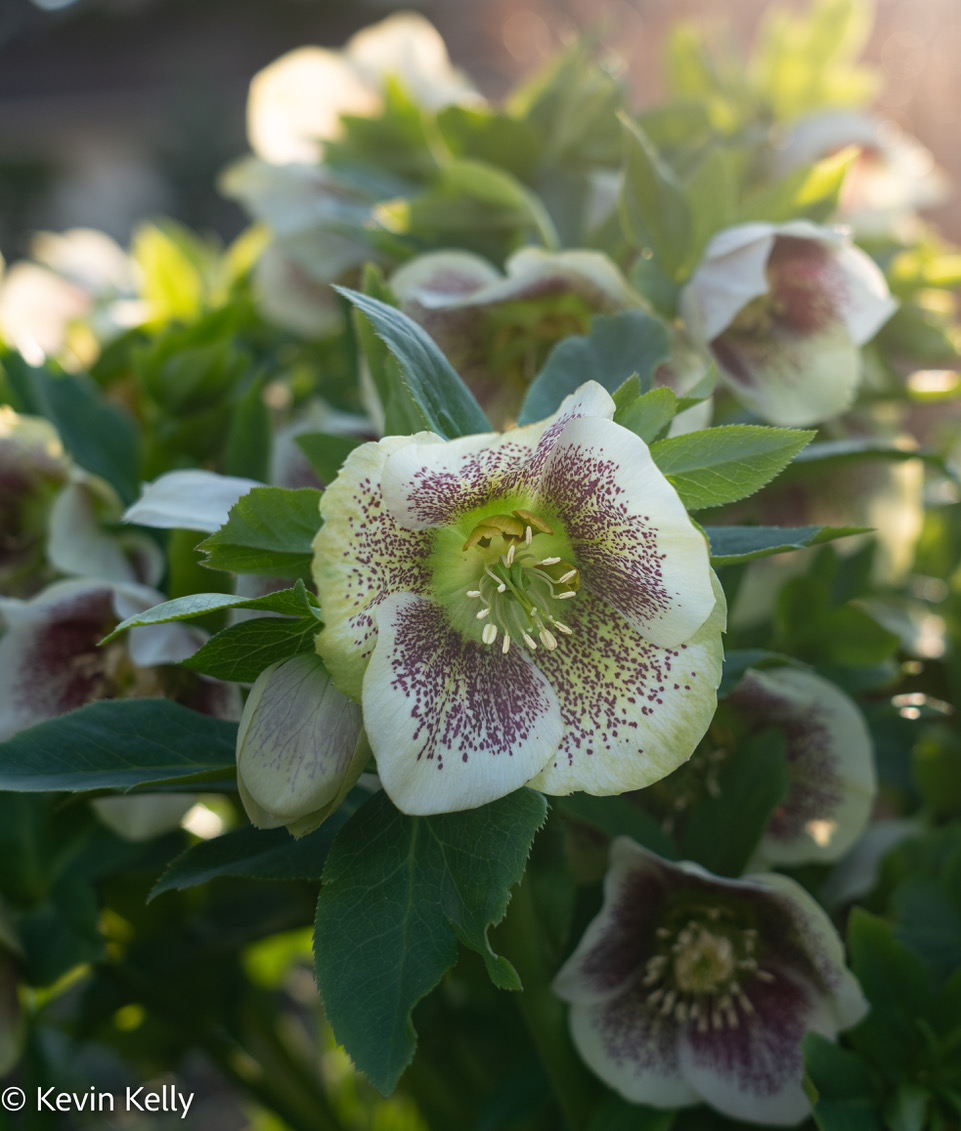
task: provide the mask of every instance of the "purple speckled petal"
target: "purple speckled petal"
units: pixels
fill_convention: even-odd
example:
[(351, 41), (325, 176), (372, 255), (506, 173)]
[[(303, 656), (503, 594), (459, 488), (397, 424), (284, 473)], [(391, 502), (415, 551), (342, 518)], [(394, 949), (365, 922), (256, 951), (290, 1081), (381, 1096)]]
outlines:
[(558, 518), (569, 540), (583, 587), (610, 603), (645, 640), (664, 647), (674, 647), (689, 638), (706, 620), (716, 604), (706, 539), (693, 525), (677, 493), (652, 460), (647, 445), (634, 434), (610, 420), (578, 419), (567, 421), (544, 458), (528, 476), (536, 493), (531, 510)]
[(876, 789), (872, 743), (866, 723), (855, 703), (835, 685), (813, 673), (789, 667), (749, 672), (727, 700), (756, 730), (774, 726), (784, 735), (791, 789), (770, 820), (760, 848), (761, 856), (774, 865), (836, 860), (852, 846), (867, 825)]
[(552, 987), (557, 996), (570, 1003), (595, 1004), (608, 1000), (628, 990), (649, 956), (654, 952), (654, 935), (662, 908), (662, 902), (675, 880), (665, 862), (627, 837), (617, 837), (612, 844), (609, 870), (605, 876), (603, 906), (586, 930), (575, 950), (555, 977)]
[(714, 715), (723, 654), (721, 636), (724, 620), (724, 601), (719, 601), (712, 616), (690, 639), (674, 648), (661, 648), (638, 637), (637, 632), (604, 601), (583, 590), (563, 610), (564, 621), (573, 629), (571, 636), (561, 636), (555, 651), (537, 650), (537, 662), (557, 692), (565, 728), (559, 751), (532, 784), (548, 794), (566, 794), (578, 789), (594, 794), (611, 794), (644, 787), (664, 777), (690, 756)]
[(378, 636), (362, 685), (364, 722), (383, 785), (394, 804), (404, 812), (419, 815), (473, 808), (502, 797), (528, 782), (554, 753), (561, 736), (560, 711), (552, 688), (524, 650), (516, 647), (505, 656), (499, 650), (468, 639), (449, 625), (444, 610), (428, 598), (398, 593), (381, 601), (374, 612)]
[(428, 564), (432, 533), (400, 527), (388, 509), (380, 492), (380, 481), (390, 453), (407, 448), (425, 451), (443, 445), (438, 437), (425, 433), (412, 437), (388, 437), (376, 443), (363, 444), (350, 453), (340, 474), (322, 495), (320, 513), (324, 523), (314, 540), (313, 577), (325, 626), (317, 641), (317, 649), (341, 692), (360, 701), (363, 674), (377, 639), (372, 612), (386, 596), (396, 592), (427, 593), (432, 579)]
[(546, 420), (501, 434), (469, 436), (442, 444), (410, 444), (391, 453), (381, 478), (385, 505), (398, 523), (411, 531), (455, 523), (462, 515), (501, 497), (526, 496), (568, 421), (581, 417), (612, 419), (615, 405), (607, 392), (596, 382), (588, 382), (564, 401), (556, 414)]
[(836, 1033), (825, 1015), (821, 999), (813, 989), (779, 971), (773, 983), (756, 980), (744, 988), (755, 1012), (747, 1017), (742, 1010), (738, 1026), (700, 1032), (691, 1021), (682, 1027), (679, 1053), (683, 1074), (699, 1096), (722, 1112), (735, 1118), (773, 1125), (792, 1125), (800, 1122), (811, 1110), (802, 1086), (803, 1072), (801, 1041), (806, 1032), (816, 1031), (832, 1038)]
[(648, 991), (638, 983), (621, 995), (600, 1004), (574, 1004), (570, 1012), (570, 1028), (574, 1043), (585, 1063), (604, 1081), (631, 1102), (662, 1108), (682, 1107), (697, 1103), (699, 1096), (682, 1072), (677, 1049), (677, 1022), (672, 1018), (662, 1016), (657, 1008), (646, 1001)]

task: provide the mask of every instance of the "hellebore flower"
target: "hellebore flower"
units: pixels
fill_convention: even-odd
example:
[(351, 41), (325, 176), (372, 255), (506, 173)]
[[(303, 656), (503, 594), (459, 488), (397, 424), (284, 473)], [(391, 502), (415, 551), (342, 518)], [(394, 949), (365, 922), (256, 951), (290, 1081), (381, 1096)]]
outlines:
[(380, 111), (387, 80), (397, 78), (418, 104), (429, 110), (438, 110), (449, 104), (478, 101), (480, 97), (464, 75), (451, 65), (444, 42), (430, 22), (417, 13), (397, 13), (351, 37), (341, 51), (306, 46), (287, 53), (258, 73), (251, 83), (247, 109), (247, 132), (253, 151), (269, 163), (315, 162), (323, 156), (323, 143), (341, 135), (341, 115), (373, 116)]
[(201, 678), (172, 666), (194, 652), (205, 636), (197, 630), (175, 623), (132, 628), (128, 640), (119, 640), (99, 648), (99, 642), (120, 621), (166, 600), (161, 593), (144, 586), (84, 579), (57, 582), (28, 600), (0, 599), (0, 616), (8, 628), (0, 640), (0, 738), (98, 699), (167, 696), (206, 713), (236, 718), (240, 701), (235, 687)]
[(848, 169), (842, 186), (836, 218), (851, 227), (859, 237), (889, 237), (909, 241), (919, 235), (919, 218), (916, 211), (944, 203), (951, 193), (948, 178), (927, 149), (893, 122), (859, 110), (831, 109), (807, 116), (785, 126), (773, 140), (771, 175), (780, 178), (850, 145), (857, 145), (861, 151)]
[(787, 666), (762, 670), (750, 670), (726, 700), (756, 732), (773, 726), (783, 732), (790, 784), (788, 795), (775, 811), (759, 846), (758, 857), (775, 866), (837, 860), (854, 844), (867, 826), (877, 786), (873, 760), (873, 744), (865, 721), (855, 702), (835, 685), (813, 673)]
[(737, 880), (717, 878), (695, 864), (664, 861), (623, 836), (613, 842), (602, 908), (553, 982), (554, 993), (571, 1004), (569, 1021), (575, 1045), (591, 1070), (630, 1101), (667, 1109), (704, 1102), (736, 1119), (778, 1126), (799, 1123), (811, 1110), (803, 1089), (802, 1037), (812, 1031), (829, 1038), (860, 1020), (867, 1008), (857, 983), (844, 966), (842, 944), (826, 914), (798, 884), (779, 874), (753, 875)]
[(271, 665), (256, 680), (244, 708), (237, 735), (237, 772), (240, 797), (251, 823), (263, 829), (286, 825), (293, 835), (300, 836), (314, 830), (343, 800), (360, 775), (371, 753), (362, 736), (361, 709), (334, 687), (317, 655), (303, 654)]
[(614, 793), (649, 785), (688, 758), (712, 717), (722, 658), (723, 602), (714, 587), (706, 543), (640, 439), (612, 421), (615, 403), (592, 381), (566, 400), (552, 418), (505, 433), (476, 435), (445, 442), (431, 433), (391, 437), (355, 448), (321, 501), (322, 527), (315, 539), (313, 572), (324, 625), (316, 646), (338, 688), (363, 704), (364, 723), (384, 788), (399, 809), (416, 815), (477, 807), (527, 784), (548, 793)]
[(124, 251), (105, 233), (92, 229), (78, 228), (62, 233), (38, 233), (31, 242), (30, 258), (13, 264), (0, 284), (0, 336), (18, 349), (30, 363), (39, 365), (48, 357), (61, 357), (70, 368), (88, 366), (99, 354), (100, 344), (146, 319), (145, 305), (136, 299), (133, 265)]
[(462, 251), (429, 252), (405, 263), (388, 280), (404, 311), (427, 330), (467, 383), (494, 422), (505, 423), (515, 416), (529, 382), (538, 373), (554, 343), (570, 335), (588, 332), (592, 315), (642, 308), (644, 303), (613, 261), (601, 252), (582, 250), (551, 252), (532, 247), (516, 251), (505, 263), (505, 276), (481, 256)]
[(108, 483), (74, 465), (64, 451), (56, 430), (43, 418), (20, 415), (7, 406), (0, 406), (0, 595), (22, 596), (36, 591), (58, 573), (94, 576), (120, 582), (157, 581), (163, 568), (161, 551), (149, 540), (133, 534), (117, 537), (104, 531), (102, 521), (118, 518), (122, 503)]
[(818, 423), (849, 408), (861, 377), (859, 347), (873, 337), (897, 306), (877, 265), (844, 235), (799, 219), (785, 224), (749, 223), (723, 230), (711, 240), (702, 260), (679, 297), (681, 315), (693, 340), (708, 349), (718, 364), (721, 378), (741, 402), (765, 420), (778, 425), (797, 426)]

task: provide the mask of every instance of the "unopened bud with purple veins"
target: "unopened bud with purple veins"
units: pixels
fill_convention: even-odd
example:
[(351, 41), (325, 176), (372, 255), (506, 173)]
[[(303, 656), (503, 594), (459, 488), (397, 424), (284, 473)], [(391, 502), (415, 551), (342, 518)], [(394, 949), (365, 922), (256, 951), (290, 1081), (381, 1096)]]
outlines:
[(299, 655), (269, 666), (259, 676), (250, 693), (240, 723), (237, 739), (237, 767), (239, 794), (251, 822), (262, 829), (286, 826), (295, 837), (311, 832), (339, 806), (364, 769), (371, 751), (362, 731), (361, 708), (334, 687), (320, 659), (313, 653)]

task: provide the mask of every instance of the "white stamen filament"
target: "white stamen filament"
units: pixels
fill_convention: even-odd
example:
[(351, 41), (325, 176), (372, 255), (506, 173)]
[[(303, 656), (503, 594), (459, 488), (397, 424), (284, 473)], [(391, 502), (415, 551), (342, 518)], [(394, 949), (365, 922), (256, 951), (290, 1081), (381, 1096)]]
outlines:
[(524, 641), (530, 649), (535, 650), (537, 646), (534, 640), (528, 633), (525, 632), (521, 635)]
[(571, 591), (562, 593), (556, 595), (556, 599), (560, 600), (564, 600), (572, 598), (576, 596), (576, 591)]
[(483, 642), (487, 645), (493, 644), (497, 638), (498, 630), (497, 626), (493, 623), (489, 623), (485, 625), (482, 635)]
[(559, 557), (550, 557), (542, 559), (538, 564), (545, 566), (551, 566), (559, 563), (562, 559)]
[(480, 590), (467, 590), (466, 596), (473, 599), (479, 598), (483, 595)]
[(559, 583), (565, 583), (571, 580), (577, 576), (578, 572), (576, 569), (572, 569), (564, 574), (558, 579)]
[(492, 607), (488, 606), (476, 614), (476, 619), (481, 620), (490, 615)]
[(531, 526), (528, 524), (525, 528), (525, 542), (528, 547), (531, 546), (533, 539), (533, 532)]
[(509, 547), (506, 554), (505, 559), (507, 567), (513, 564), (515, 553), (515, 544), (512, 543)]
[(506, 655), (510, 647), (511, 642), (511, 638), (509, 634), (505, 632), (502, 643), (502, 653)]

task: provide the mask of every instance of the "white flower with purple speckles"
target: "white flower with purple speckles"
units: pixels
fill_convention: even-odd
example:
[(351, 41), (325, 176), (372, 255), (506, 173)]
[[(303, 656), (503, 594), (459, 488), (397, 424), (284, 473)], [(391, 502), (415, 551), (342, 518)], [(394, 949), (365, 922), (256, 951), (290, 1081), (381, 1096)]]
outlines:
[(865, 720), (854, 701), (835, 685), (811, 672), (786, 666), (760, 671), (751, 669), (726, 701), (757, 731), (776, 726), (784, 736), (790, 784), (788, 794), (774, 812), (759, 846), (758, 857), (771, 864), (786, 865), (837, 860), (858, 840), (868, 823), (877, 787), (873, 756), (873, 744)]
[(713, 717), (720, 674), (724, 604), (710, 571), (707, 544), (639, 438), (613, 422), (614, 402), (599, 385), (588, 382), (546, 421), (502, 434), (473, 435), (446, 442), (431, 433), (385, 439), (356, 448), (320, 502), (324, 524), (316, 537), (313, 573), (325, 625), (316, 645), (339, 689), (362, 702), (364, 721), (384, 787), (400, 810), (420, 814), (475, 808), (527, 784), (545, 792), (611, 794), (649, 785), (687, 759)]
[(207, 635), (200, 630), (174, 622), (133, 628), (127, 641), (117, 640), (102, 648), (98, 644), (121, 620), (161, 603), (164, 595), (146, 586), (101, 580), (75, 579), (54, 583), (28, 600), (0, 598), (0, 627), (7, 629), (0, 640), (0, 740), (16, 732), (99, 699), (167, 696), (208, 714), (237, 718), (240, 699), (236, 688), (171, 666), (193, 653)]
[(872, 338), (897, 307), (878, 266), (845, 235), (802, 219), (783, 224), (749, 223), (723, 230), (710, 241), (703, 259), (680, 296), (680, 311), (691, 338), (709, 350), (719, 365), (720, 375), (738, 399), (764, 419), (778, 425), (799, 426), (817, 423), (843, 412), (851, 405), (861, 376), (860, 346)]
[(553, 982), (556, 994), (571, 1003), (570, 1024), (575, 1046), (594, 1072), (629, 1100), (665, 1109), (704, 1102), (736, 1119), (772, 1125), (796, 1125), (811, 1111), (803, 1089), (802, 1037), (809, 1031), (830, 1038), (863, 1018), (867, 1007), (856, 981), (844, 966), (842, 944), (827, 915), (797, 883), (777, 874), (747, 876), (739, 880), (718, 878), (691, 862), (668, 863), (623, 836), (614, 841), (602, 908)]

